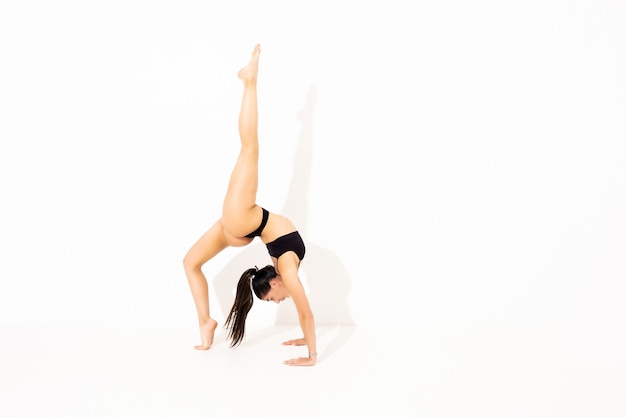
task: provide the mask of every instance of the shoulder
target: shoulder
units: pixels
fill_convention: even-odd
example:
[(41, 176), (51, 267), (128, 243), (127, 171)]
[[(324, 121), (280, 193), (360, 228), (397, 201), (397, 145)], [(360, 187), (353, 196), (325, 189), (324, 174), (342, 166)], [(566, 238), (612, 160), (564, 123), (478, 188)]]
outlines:
[(299, 260), (295, 252), (289, 251), (279, 257), (276, 263), (277, 271), (284, 283), (290, 293), (296, 290), (301, 290), (301, 283), (298, 275), (299, 265)]
[(277, 259), (276, 264), (278, 270), (281, 276), (286, 275), (293, 276), (297, 277), (299, 263), (300, 261), (295, 252), (291, 251), (288, 251), (284, 253)]

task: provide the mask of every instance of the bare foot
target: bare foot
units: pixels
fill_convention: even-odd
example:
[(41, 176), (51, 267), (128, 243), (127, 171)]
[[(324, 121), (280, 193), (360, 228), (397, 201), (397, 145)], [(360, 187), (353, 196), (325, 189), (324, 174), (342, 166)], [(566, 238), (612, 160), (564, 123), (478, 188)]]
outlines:
[(211, 346), (213, 342), (214, 337), (214, 333), (217, 326), (217, 322), (210, 318), (207, 322), (200, 325), (200, 329), (202, 344), (195, 347), (196, 350), (208, 350)]
[(256, 80), (258, 72), (258, 62), (261, 50), (259, 44), (257, 44), (254, 49), (250, 60), (248, 64), (244, 67), (239, 70), (237, 76), (244, 81), (252, 81)]

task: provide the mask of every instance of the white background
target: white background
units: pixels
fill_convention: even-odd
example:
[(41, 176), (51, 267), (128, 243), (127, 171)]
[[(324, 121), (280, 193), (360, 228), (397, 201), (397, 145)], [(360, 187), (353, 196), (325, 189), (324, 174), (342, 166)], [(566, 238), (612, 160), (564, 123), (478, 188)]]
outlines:
[[(222, 198), (239, 147), (236, 126), (242, 87), (235, 75), (257, 42), (262, 46), (259, 92), (261, 150), (259, 204), (293, 218), (306, 240), (308, 253), (301, 271), (320, 324), (333, 323), (398, 327), (392, 336), (401, 341), (420, 337), (414, 330), (422, 326), (452, 332), (497, 335), (499, 331), (523, 332), (525, 344), (547, 346), (592, 368), (624, 370), (626, 343), (624, 328), (626, 284), (626, 5), (618, 1), (333, 2), (73, 1), (3, 1), (0, 16), (0, 326), (111, 326), (150, 323), (195, 328), (195, 312), (182, 267), (183, 254), (220, 214)], [(247, 248), (229, 248), (204, 267), (211, 286), (212, 312), (220, 322), (230, 305), (231, 291), (244, 268), (270, 262), (263, 246), (257, 241)], [(252, 322), (296, 322), (291, 308), (254, 304)]]

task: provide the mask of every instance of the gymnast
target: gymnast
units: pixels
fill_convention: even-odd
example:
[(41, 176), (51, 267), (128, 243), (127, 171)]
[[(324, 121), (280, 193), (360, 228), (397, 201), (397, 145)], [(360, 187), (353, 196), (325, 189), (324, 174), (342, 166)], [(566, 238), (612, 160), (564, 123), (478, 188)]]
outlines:
[(305, 255), (305, 245), (293, 222), (282, 215), (268, 211), (257, 204), (259, 143), (258, 136), (257, 79), (260, 47), (257, 43), (247, 65), (240, 69), (237, 75), (243, 82), (244, 88), (238, 123), (241, 148), (230, 179), (222, 208), (222, 216), (199, 239), (189, 250), (182, 261), (198, 315), (201, 343), (194, 349), (205, 350), (211, 348), (218, 323), (210, 315), (207, 281), (201, 269), (203, 265), (227, 247), (240, 247), (250, 244), (257, 235), (266, 245), (272, 264), (259, 269), (255, 267), (245, 270), (238, 281), (234, 303), (224, 325), (228, 330), (228, 338), (231, 347), (235, 347), (243, 341), (245, 330), (245, 321), (253, 303), (253, 293), (261, 300), (279, 303), (288, 298), (292, 299), (296, 307), (303, 335), (301, 339), (287, 340), (283, 345), (308, 346), (308, 356), (285, 360), (284, 364), (294, 366), (315, 366), (317, 353), (314, 317), (306, 294), (298, 275), (299, 266)]

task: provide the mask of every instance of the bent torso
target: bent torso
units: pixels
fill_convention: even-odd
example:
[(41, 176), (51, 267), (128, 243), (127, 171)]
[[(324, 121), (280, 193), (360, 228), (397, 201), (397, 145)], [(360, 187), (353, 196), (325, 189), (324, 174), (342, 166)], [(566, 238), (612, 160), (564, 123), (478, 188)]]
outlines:
[[(261, 241), (266, 245), (281, 237), (297, 230), (294, 224), (289, 219), (284, 216), (270, 212), (267, 222), (260, 236)], [(225, 243), (230, 246), (236, 246), (234, 247), (244, 246), (252, 242), (254, 238), (244, 237), (237, 237), (230, 234), (222, 228)], [(294, 251), (289, 251), (280, 256), (281, 264), (292, 263), (298, 268), (300, 260)], [(278, 259), (272, 256), (270, 256), (278, 275), (281, 276)]]
[(260, 237), (263, 243), (267, 244), (275, 240), (280, 237), (297, 230), (294, 224), (287, 218), (279, 214), (272, 213), (270, 212), (268, 220), (266, 225), (262, 232)]
[[(294, 224), (289, 219), (282, 215), (270, 212), (267, 222), (261, 234), (260, 238), (264, 244), (270, 243), (280, 237), (297, 230)], [(244, 246), (252, 242), (253, 238), (245, 237), (238, 237), (229, 233), (223, 228), (222, 230), (225, 242), (229, 246), (237, 247)]]

